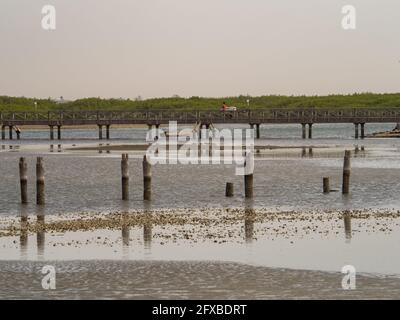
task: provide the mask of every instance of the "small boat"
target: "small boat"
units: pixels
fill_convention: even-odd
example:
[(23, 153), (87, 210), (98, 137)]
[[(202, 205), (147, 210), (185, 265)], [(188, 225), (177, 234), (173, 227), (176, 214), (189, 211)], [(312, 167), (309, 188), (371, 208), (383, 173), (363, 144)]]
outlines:
[(373, 134), (367, 136), (367, 137), (374, 138), (400, 138), (400, 124), (397, 124), (395, 128), (393, 130), (389, 131), (373, 133)]

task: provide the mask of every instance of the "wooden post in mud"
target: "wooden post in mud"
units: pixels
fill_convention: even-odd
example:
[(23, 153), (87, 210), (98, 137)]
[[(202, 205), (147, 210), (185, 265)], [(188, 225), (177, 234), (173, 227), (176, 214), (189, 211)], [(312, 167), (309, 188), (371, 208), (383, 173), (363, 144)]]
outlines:
[(233, 183), (228, 182), (227, 184), (226, 182), (226, 197), (233, 197), (234, 194)]
[(37, 199), (37, 205), (44, 205), (45, 203), (45, 182), (44, 173), (43, 160), (42, 156), (37, 158), (36, 171), (36, 179)]
[(19, 163), (20, 186), (21, 196), (21, 203), (24, 204), (28, 203), (27, 190), (27, 179), (28, 181), (27, 174), (27, 165), (26, 161), (24, 157), (21, 157)]
[(129, 171), (128, 154), (122, 154), (121, 166), (122, 184), (122, 200), (127, 201), (125, 200), (129, 200)]
[(244, 174), (245, 194), (245, 198), (253, 198), (253, 175), (254, 161), (253, 156), (251, 152), (247, 153), (246, 154), (246, 155), (244, 167), (245, 172)]
[(343, 194), (347, 194), (349, 193), (350, 177), (350, 170), (351, 172), (350, 163), (351, 151), (346, 149), (344, 159), (343, 173), (342, 192)]
[(151, 200), (152, 194), (151, 180), (152, 178), (151, 165), (148, 161), (146, 155), (145, 155), (143, 159), (143, 174), (144, 188), (143, 190), (144, 200)]
[(323, 180), (323, 193), (328, 194), (326, 193), (330, 193), (330, 186), (329, 177), (324, 177)]

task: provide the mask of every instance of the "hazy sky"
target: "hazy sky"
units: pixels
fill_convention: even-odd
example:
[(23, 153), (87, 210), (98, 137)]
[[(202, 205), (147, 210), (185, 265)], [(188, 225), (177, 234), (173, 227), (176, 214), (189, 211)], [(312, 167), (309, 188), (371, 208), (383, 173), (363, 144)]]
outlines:
[[(146, 98), (177, 95), (186, 96), (223, 96), (245, 94), (255, 95), (272, 94), (319, 94), (365, 92), (400, 92), (400, 0), (138, 0), (0, 0), (0, 95), (43, 97), (63, 96), (68, 99), (90, 96), (134, 98), (139, 95)], [(47, 32), (41, 28), (42, 5), (53, 4), (57, 11), (57, 30)], [(348, 31), (341, 29), (342, 5), (351, 4), (357, 8), (357, 29)]]

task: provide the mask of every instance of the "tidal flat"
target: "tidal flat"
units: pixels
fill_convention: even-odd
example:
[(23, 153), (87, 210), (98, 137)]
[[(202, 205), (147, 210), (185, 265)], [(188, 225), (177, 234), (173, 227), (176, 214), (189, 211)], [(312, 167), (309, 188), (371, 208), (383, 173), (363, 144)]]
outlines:
[[(227, 164), (210, 165), (153, 165), (153, 197), (151, 201), (143, 201), (142, 163), (145, 129), (115, 129), (113, 140), (97, 142), (90, 136), (97, 134), (87, 130), (70, 130), (59, 144), (46, 140), (48, 132), (32, 131), (28, 140), (3, 141), (0, 150), (1, 197), (0, 216), (0, 273), (5, 286), (0, 292), (3, 297), (40, 298), (219, 298), (333, 298), (399, 298), (400, 258), (397, 249), (400, 238), (400, 201), (398, 197), (400, 173), (400, 143), (396, 140), (373, 139), (355, 140), (351, 137), (352, 129), (340, 125), (316, 126), (313, 140), (298, 139), (300, 128), (288, 125), (261, 127), (262, 139), (256, 141), (260, 151), (255, 155), (254, 200), (245, 200), (243, 177), (235, 175), (235, 166)], [(35, 205), (35, 163), (38, 156), (43, 157), (46, 183), (46, 205)], [(54, 264), (59, 272), (57, 292), (40, 292), (40, 267)], [(28, 167), (28, 204), (20, 205), (18, 167), (19, 157), (25, 157)], [(130, 197), (128, 201), (121, 201), (121, 152), (129, 153)], [(341, 195), (341, 186), (344, 150), (352, 150), (350, 195)], [(342, 267), (353, 265), (357, 274), (357, 290), (350, 292), (342, 289)], [(322, 177), (330, 177), (331, 193), (322, 193)], [(233, 197), (225, 197), (226, 182), (234, 183)], [(183, 282), (178, 282), (172, 274), (182, 274)], [(239, 285), (223, 286), (234, 280)], [(384, 126), (375, 126), (373, 130), (384, 130)], [(87, 141), (79, 138), (82, 134), (87, 136)], [(141, 285), (133, 288), (133, 282)], [(77, 272), (68, 276), (72, 269)], [(162, 275), (157, 273), (169, 269)]]

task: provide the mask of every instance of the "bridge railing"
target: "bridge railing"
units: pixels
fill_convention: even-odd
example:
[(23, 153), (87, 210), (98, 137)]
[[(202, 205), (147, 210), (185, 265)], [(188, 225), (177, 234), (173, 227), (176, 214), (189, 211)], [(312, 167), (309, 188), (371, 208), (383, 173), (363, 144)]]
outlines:
[(108, 111), (64, 111), (56, 112), (52, 111), (48, 112), (0, 112), (0, 122), (11, 121), (50, 121), (66, 121), (70, 122), (77, 121), (86, 121), (90, 122), (103, 121), (118, 121), (155, 122), (166, 122), (174, 120), (180, 122), (212, 121), (221, 122), (242, 122), (255, 123), (279, 121), (285, 122), (302, 121), (327, 121), (350, 121), (353, 119), (365, 119), (365, 121), (383, 121), (386, 119), (398, 119), (400, 122), (400, 108), (376, 109), (312, 109), (282, 109), (239, 110), (235, 112), (222, 112), (218, 110), (204, 111), (157, 110), (151, 111), (114, 110)]

